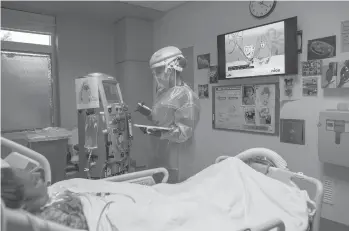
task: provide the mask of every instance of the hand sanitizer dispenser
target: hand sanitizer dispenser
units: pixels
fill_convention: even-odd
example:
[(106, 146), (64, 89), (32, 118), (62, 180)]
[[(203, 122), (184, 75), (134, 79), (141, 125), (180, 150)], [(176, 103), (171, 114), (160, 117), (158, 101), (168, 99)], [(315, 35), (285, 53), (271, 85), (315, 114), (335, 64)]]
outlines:
[(347, 107), (343, 107), (343, 104), (339, 104), (336, 110), (329, 110), (320, 112), (319, 116), (318, 135), (318, 152), (320, 161), (325, 163), (329, 163), (349, 168), (349, 111)]

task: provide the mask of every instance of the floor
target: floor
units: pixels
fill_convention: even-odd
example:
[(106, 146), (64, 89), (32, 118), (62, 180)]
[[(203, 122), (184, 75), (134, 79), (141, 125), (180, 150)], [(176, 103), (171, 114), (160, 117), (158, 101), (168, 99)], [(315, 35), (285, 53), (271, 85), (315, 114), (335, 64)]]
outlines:
[(321, 218), (320, 223), (320, 230), (318, 231), (349, 231), (349, 226), (347, 226), (343, 224), (338, 223), (330, 220), (324, 219), (326, 218)]

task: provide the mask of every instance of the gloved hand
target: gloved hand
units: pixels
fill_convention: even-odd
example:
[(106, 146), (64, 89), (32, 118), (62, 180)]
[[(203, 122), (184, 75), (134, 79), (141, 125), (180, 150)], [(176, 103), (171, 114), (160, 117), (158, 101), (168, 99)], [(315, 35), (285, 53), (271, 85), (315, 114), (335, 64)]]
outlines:
[(153, 136), (160, 137), (162, 133), (161, 132), (160, 130), (150, 128), (140, 127), (140, 130), (145, 134), (151, 135)]
[(145, 106), (144, 102), (139, 102), (137, 105), (137, 109), (134, 111), (137, 111), (141, 113), (143, 115), (149, 118), (151, 116), (152, 110), (146, 106)]

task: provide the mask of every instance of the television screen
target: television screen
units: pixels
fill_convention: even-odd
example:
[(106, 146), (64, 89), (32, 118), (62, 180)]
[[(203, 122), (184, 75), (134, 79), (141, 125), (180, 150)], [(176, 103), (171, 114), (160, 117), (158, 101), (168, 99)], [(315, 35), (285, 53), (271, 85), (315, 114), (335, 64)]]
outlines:
[(264, 76), (272, 75), (293, 74), (298, 72), (298, 67), (297, 62), (298, 58), (297, 43), (297, 17), (256, 27), (235, 32), (219, 35), (217, 39), (218, 47), (218, 57), (219, 73), (220, 79), (228, 79), (245, 77)]

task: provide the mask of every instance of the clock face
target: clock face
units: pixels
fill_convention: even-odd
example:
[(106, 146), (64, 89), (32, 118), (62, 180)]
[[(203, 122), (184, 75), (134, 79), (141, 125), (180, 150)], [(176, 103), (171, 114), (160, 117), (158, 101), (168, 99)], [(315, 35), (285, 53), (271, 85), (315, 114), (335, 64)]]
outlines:
[(250, 1), (250, 3), (249, 8), (251, 13), (254, 17), (261, 18), (268, 16), (274, 9), (276, 4), (276, 2), (275, 0), (273, 1)]

